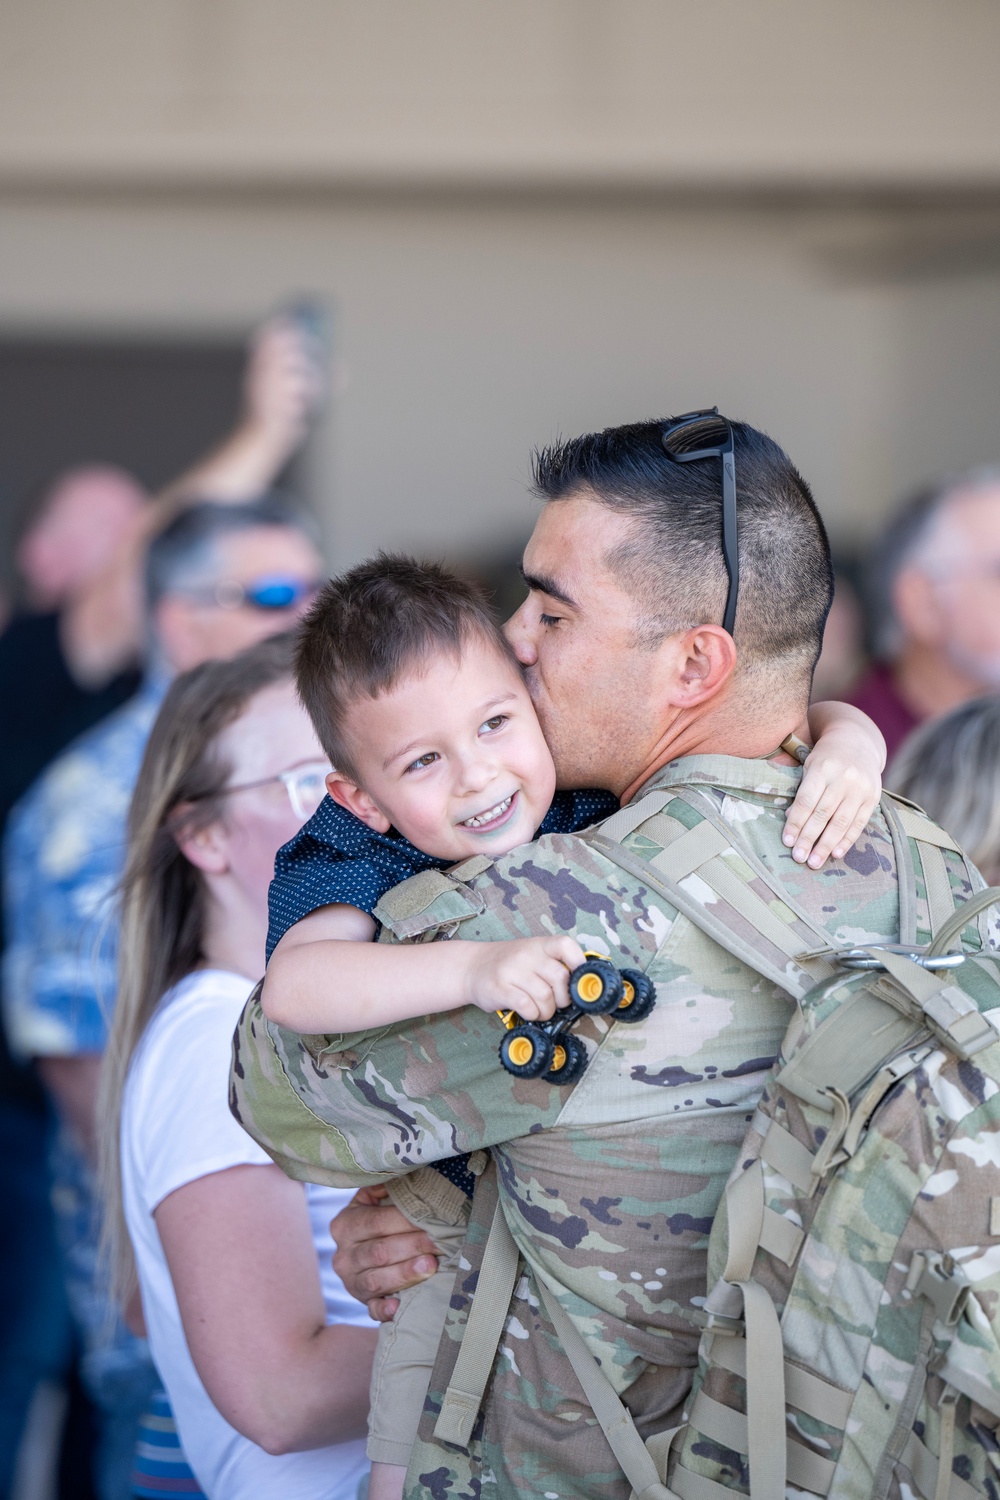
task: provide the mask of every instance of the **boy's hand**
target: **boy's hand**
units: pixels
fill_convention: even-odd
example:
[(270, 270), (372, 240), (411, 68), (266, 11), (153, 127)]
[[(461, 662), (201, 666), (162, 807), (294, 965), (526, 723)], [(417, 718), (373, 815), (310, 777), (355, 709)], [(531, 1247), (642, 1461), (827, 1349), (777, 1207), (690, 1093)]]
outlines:
[(842, 858), (860, 836), (878, 803), (882, 789), (881, 772), (884, 761), (868, 735), (861, 735), (852, 728), (826, 730), (806, 760), (799, 790), (787, 813), (783, 841), (786, 847), (792, 847), (792, 859), (813, 869), (820, 869), (828, 857)]
[(474, 950), (469, 978), (469, 1002), (486, 1011), (513, 1010), (525, 1020), (548, 1020), (555, 1010), (569, 1005), (568, 981), (570, 972), (585, 961), (584, 952), (574, 939), (561, 935), (470, 945)]

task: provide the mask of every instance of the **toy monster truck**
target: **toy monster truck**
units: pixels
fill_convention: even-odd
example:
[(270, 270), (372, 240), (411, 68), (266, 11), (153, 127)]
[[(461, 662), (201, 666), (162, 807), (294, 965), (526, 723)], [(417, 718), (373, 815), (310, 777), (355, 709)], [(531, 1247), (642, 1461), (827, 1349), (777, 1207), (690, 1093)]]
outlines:
[(547, 1022), (523, 1022), (514, 1011), (499, 1012), (507, 1030), (500, 1047), (500, 1057), (503, 1067), (514, 1076), (541, 1079), (564, 1086), (576, 1082), (588, 1066), (588, 1055), (582, 1039), (572, 1034), (572, 1027), (586, 1014), (613, 1014), (616, 1021), (635, 1023), (645, 1018), (656, 1004), (656, 986), (647, 976), (636, 970), (618, 970), (606, 956), (588, 952), (586, 962), (573, 971), (569, 979), (570, 1006), (555, 1013)]

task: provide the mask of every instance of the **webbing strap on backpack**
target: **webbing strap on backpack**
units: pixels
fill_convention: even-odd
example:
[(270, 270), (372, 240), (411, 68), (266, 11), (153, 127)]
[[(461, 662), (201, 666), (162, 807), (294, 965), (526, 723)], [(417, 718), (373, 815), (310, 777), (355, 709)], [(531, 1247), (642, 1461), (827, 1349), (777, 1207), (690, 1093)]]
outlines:
[[(970, 885), (974, 887), (975, 881), (967, 857), (956, 847), (955, 840), (912, 804), (892, 793), (885, 793), (881, 802), (881, 811), (890, 829), (895, 850), (897, 872), (901, 873), (899, 924), (899, 941), (905, 944), (916, 944), (918, 935), (914, 900), (915, 886), (908, 841), (913, 839), (925, 890), (929, 922), (928, 937), (938, 934), (941, 927), (951, 918), (956, 906), (941, 851), (954, 850), (962, 855)], [(903, 871), (909, 877), (903, 884)], [(953, 936), (962, 931), (960, 926)]]
[(502, 1203), (498, 1199), (486, 1245), (476, 1287), (459, 1352), (434, 1430), (435, 1438), (462, 1447), (468, 1446), (502, 1335), (517, 1277), (519, 1254), (503, 1215)]
[[(467, 1448), (486, 1387), (509, 1308), (519, 1261), (517, 1248), (498, 1201), (489, 1233), (476, 1289), (464, 1331), (460, 1352), (435, 1428), (435, 1437)], [(663, 1483), (671, 1440), (679, 1427), (643, 1442), (632, 1418), (590, 1352), (577, 1329), (549, 1289), (539, 1280), (538, 1291), (562, 1346), (620, 1466), (632, 1486), (632, 1500), (679, 1500)]]
[[(733, 830), (718, 817), (710, 802), (698, 794), (674, 790), (669, 794), (659, 792), (632, 804), (592, 831), (579, 835), (608, 858), (651, 887), (728, 952), (798, 998), (837, 971), (822, 955), (829, 947), (829, 933), (791, 900), (786, 891), (749, 848), (737, 843)], [(650, 839), (661, 845), (661, 851), (649, 860), (622, 846), (620, 839), (643, 824), (647, 825)], [(674, 799), (685, 802), (700, 815), (693, 828), (659, 811)], [(707, 907), (679, 883), (697, 872), (700, 880), (710, 886), (716, 899)], [(730, 861), (734, 853), (769, 893), (769, 901), (756, 893)]]
[(632, 1488), (631, 1500), (678, 1500), (665, 1483), (666, 1471), (671, 1443), (681, 1428), (676, 1426), (643, 1442), (631, 1416), (591, 1353), (579, 1332), (553, 1293), (540, 1279), (538, 1285), (541, 1298), (564, 1351), (602, 1428), (610, 1446)]

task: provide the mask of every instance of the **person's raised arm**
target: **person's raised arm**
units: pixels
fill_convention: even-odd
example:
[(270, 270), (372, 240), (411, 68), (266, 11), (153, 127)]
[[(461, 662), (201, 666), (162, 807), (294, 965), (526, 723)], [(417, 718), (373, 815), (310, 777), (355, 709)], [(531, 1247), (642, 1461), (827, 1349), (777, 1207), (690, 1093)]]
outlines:
[(224, 502), (249, 500), (268, 488), (300, 446), (325, 393), (326, 377), (315, 341), (290, 317), (279, 314), (262, 325), (252, 340), (243, 385), (243, 410), (238, 424), (219, 445), (167, 486), (156, 499), (165, 508), (189, 500)]
[(787, 813), (783, 842), (792, 849), (792, 859), (818, 870), (830, 855), (841, 859), (861, 835), (881, 797), (881, 776), (886, 763), (886, 745), (880, 731), (869, 717), (852, 706), (837, 702), (824, 702), (809, 706), (807, 732), (814, 745), (804, 762), (804, 773), (796, 796)]
[(268, 489), (300, 445), (324, 394), (324, 374), (311, 339), (288, 317), (278, 316), (265, 323), (252, 340), (245, 376), (242, 413), (234, 430), (215, 448), (162, 490), (140, 515), (113, 558), (67, 605), (60, 619), (61, 644), (71, 673), (82, 686), (98, 687), (137, 658), (143, 641), (142, 564), (150, 538), (187, 504), (196, 501), (231, 503), (250, 500)]
[(202, 1177), (170, 1193), (154, 1211), (192, 1360), (214, 1405), (238, 1431), (273, 1455), (314, 1448), (362, 1436), (366, 1429), (369, 1375), (376, 1335), (367, 1328), (326, 1323), (304, 1189), (272, 1165), (242, 1165)]
[(294, 925), (279, 941), (268, 966), (260, 1002), (268, 1019), (292, 1031), (326, 1034), (360, 1031), (473, 1005), (485, 1011), (513, 1009), (524, 1019), (546, 1019), (569, 1003), (568, 974), (585, 959), (579, 944), (566, 934), (493, 943), (460, 941), (408, 946), (375, 944), (373, 918), (352, 907), (338, 904), (321, 908)]

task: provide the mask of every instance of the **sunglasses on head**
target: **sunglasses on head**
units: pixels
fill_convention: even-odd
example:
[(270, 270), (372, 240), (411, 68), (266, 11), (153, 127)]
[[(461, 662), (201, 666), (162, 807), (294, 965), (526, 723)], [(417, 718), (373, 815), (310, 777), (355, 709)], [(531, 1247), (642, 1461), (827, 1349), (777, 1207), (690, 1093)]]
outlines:
[(732, 635), (734, 627), (739, 583), (735, 470), (732, 426), (715, 407), (685, 414), (670, 421), (661, 434), (662, 445), (668, 457), (675, 463), (683, 464), (718, 458), (721, 462), (722, 492), (722, 552), (728, 578), (728, 591), (722, 625)]
[(319, 580), (276, 574), (261, 577), (246, 583), (233, 579), (224, 579), (202, 591), (196, 591), (197, 596), (220, 608), (230, 610), (248, 606), (263, 611), (282, 611), (298, 606), (314, 597), (321, 585)]

